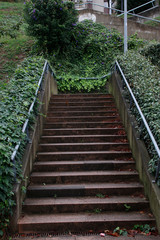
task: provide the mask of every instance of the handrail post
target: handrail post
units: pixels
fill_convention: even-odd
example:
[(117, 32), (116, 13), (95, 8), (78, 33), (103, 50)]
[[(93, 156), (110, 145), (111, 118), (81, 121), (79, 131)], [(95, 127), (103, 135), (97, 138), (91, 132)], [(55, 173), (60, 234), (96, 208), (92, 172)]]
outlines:
[(157, 183), (159, 177), (160, 167), (160, 159), (159, 157), (158, 164), (156, 172), (155, 183)]
[(127, 0), (124, 0), (124, 53), (126, 53), (128, 49), (127, 38)]
[(31, 140), (29, 134), (29, 129), (27, 124), (26, 130), (27, 142), (27, 143), (31, 143)]
[(140, 139), (142, 139), (143, 132), (144, 124), (142, 120), (141, 119), (140, 128)]
[(133, 105), (133, 100), (131, 96), (130, 98), (130, 105), (129, 107), (130, 111)]

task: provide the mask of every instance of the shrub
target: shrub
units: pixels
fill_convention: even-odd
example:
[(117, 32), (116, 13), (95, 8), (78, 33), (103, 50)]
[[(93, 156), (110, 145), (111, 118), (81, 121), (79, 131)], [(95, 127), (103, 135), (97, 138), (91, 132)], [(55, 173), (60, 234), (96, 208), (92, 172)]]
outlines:
[(146, 46), (142, 49), (141, 48), (140, 53), (149, 59), (152, 63), (160, 68), (160, 43), (154, 42), (156, 43), (152, 43), (152, 41), (150, 44)]
[(74, 28), (77, 21), (77, 13), (72, 2), (64, 2), (61, 0), (42, 0), (44, 1), (36, 0), (25, 1), (24, 13), (24, 17), (27, 23), (27, 33), (31, 36), (35, 37), (37, 39), (39, 47), (45, 52), (47, 50), (48, 53), (50, 53), (54, 50), (58, 52), (60, 51), (63, 52), (67, 49), (71, 42), (73, 37), (72, 32)]
[(33, 100), (39, 79), (43, 68), (44, 60), (41, 58), (28, 58), (23, 62), (21, 66), (17, 69), (13, 78), (7, 85), (0, 89), (0, 120), (1, 118), (0, 127), (0, 201), (0, 210), (1, 208), (0, 217), (0, 237), (3, 233), (2, 229), (3, 230), (8, 226), (9, 222), (9, 218), (12, 212), (12, 208), (14, 204), (13, 197), (13, 192), (12, 192), (14, 180), (14, 171), (18, 172), (17, 173), (17, 178), (21, 177), (18, 175), (21, 171), (21, 154), (16, 159), (15, 166), (11, 160), (11, 156), (15, 147), (21, 139), (23, 143), (26, 137), (22, 133), (22, 127), (24, 123), (27, 116), (29, 107)]
[[(106, 79), (100, 80), (84, 80), (78, 81), (79, 77), (88, 78), (96, 77), (99, 78), (107, 74), (110, 70), (112, 64), (116, 58), (118, 54), (123, 53), (123, 35), (114, 29), (108, 29), (104, 26), (100, 24), (89, 21), (83, 21), (85, 22), (78, 23), (74, 29), (74, 40), (71, 44), (72, 51), (67, 51), (61, 56), (56, 54), (56, 51), (53, 56), (49, 56), (51, 63), (55, 70), (57, 76), (61, 79), (58, 82), (59, 91), (64, 92), (70, 92), (68, 91), (76, 92), (80, 91), (82, 92), (99, 91), (103, 89), (105, 84)], [(129, 49), (136, 49), (145, 44), (145, 43), (142, 39), (138, 39), (136, 34), (135, 34), (129, 38)]]

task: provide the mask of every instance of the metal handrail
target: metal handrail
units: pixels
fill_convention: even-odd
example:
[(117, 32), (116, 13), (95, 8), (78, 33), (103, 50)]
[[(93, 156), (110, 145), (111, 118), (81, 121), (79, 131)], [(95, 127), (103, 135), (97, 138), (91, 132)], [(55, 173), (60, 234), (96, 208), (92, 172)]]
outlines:
[[(160, 21), (156, 19), (153, 19), (148, 17), (142, 16), (138, 14), (132, 14), (134, 13), (130, 14), (132, 13), (126, 13), (129, 15), (141, 18), (152, 21), (160, 23)], [(117, 17), (118, 17), (118, 16), (117, 15)]]
[[(100, 77), (85, 77), (87, 78), (81, 77), (77, 78), (77, 80), (96, 80), (105, 78), (112, 75), (111, 74), (110, 72), (105, 75)], [(62, 79), (63, 79), (63, 76), (60, 76), (57, 78)]]
[[(93, 2), (90, 3), (86, 2), (88, 3), (78, 4), (78, 6), (81, 6), (91, 4), (95, 6), (97, 6), (113, 10), (114, 11), (124, 13), (124, 11), (114, 8), (105, 6), (103, 5), (92, 3)], [(127, 14), (132, 16), (141, 18), (152, 21), (160, 23), (160, 21), (156, 19), (150, 18), (144, 16), (138, 15), (140, 14), (135, 14), (127, 12)], [(117, 15), (118, 18), (120, 15)], [(76, 3), (75, 6), (77, 5)]]
[[(108, 73), (103, 76), (99, 77), (89, 77), (83, 78), (85, 77), (79, 77), (78, 80), (96, 80), (105, 78), (111, 76), (111, 72)], [(56, 79), (57, 81), (57, 77), (54, 69), (50, 66), (49, 66), (52, 72), (52, 74)], [(63, 79), (63, 76), (59, 76), (58, 79)]]
[(146, 128), (152, 142), (157, 153), (159, 158), (158, 163), (156, 174), (155, 180), (152, 182), (157, 182), (159, 176), (160, 166), (160, 150), (156, 141), (154, 137), (146, 120), (136, 99), (128, 83), (128, 81), (127, 81), (125, 76), (117, 60), (115, 63), (115, 64), (118, 68), (125, 83), (132, 98), (138, 111), (140, 115), (144, 125)]
[[(156, 1), (154, 0), (152, 0), (148, 2), (134, 8), (128, 11), (127, 10), (127, 14), (133, 11), (133, 13), (135, 9), (136, 10), (151, 3), (154, 4), (152, 3)], [(123, 12), (122, 14), (118, 15), (118, 17), (124, 14)]]
[(105, 78), (112, 75), (110, 74), (112, 73), (109, 73), (105, 75), (100, 77), (88, 77), (86, 78), (80, 77), (79, 80), (96, 80)]
[[(35, 94), (32, 104), (31, 104), (29, 109), (28, 112), (28, 117), (25, 122), (22, 128), (22, 133), (28, 132), (27, 133), (27, 137), (29, 140), (28, 129), (29, 117), (32, 111), (36, 101), (38, 93), (41, 87), (43, 78), (46, 71), (47, 71), (48, 67), (48, 63), (46, 60), (45, 62), (41, 76), (39, 80), (37, 88)], [(17, 145), (16, 145), (14, 150), (11, 156), (11, 159), (13, 163), (14, 171), (14, 178), (16, 178), (15, 160), (17, 153), (18, 150), (21, 144), (21, 141), (19, 141)]]

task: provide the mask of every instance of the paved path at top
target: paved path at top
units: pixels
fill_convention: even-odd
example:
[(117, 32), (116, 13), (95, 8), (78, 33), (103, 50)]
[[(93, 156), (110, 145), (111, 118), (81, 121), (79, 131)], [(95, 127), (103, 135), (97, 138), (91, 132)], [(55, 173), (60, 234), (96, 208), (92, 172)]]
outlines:
[(35, 239), (40, 240), (115, 240), (113, 239), (122, 240), (160, 240), (160, 235), (156, 236), (147, 236), (140, 234), (139, 234), (134, 237), (122, 236), (116, 238), (116, 237), (111, 236), (107, 235), (105, 237), (97, 236), (99, 235), (85, 236), (76, 235), (68, 236), (70, 235), (54, 237), (50, 236), (46, 237), (37, 237), (32, 236), (32, 237), (12, 238), (12, 240), (37, 240)]

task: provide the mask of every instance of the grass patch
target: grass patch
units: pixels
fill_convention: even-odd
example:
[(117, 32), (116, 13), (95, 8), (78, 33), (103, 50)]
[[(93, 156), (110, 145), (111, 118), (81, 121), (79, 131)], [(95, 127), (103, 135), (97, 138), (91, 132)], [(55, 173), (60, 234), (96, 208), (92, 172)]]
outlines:
[[(149, 20), (145, 22), (144, 23), (144, 24), (155, 27), (160, 27), (160, 23), (153, 21)], [(160, 16), (157, 17), (153, 19), (155, 19), (160, 21)]]
[(0, 81), (6, 82), (10, 79), (14, 72), (17, 66), (24, 58), (28, 56), (31, 50), (34, 41), (33, 41), (31, 37), (26, 36), (24, 29), (25, 28), (25, 24), (23, 21), (23, 3), (22, 3), (1, 2), (0, 7), (0, 49), (1, 53), (0, 58)]

